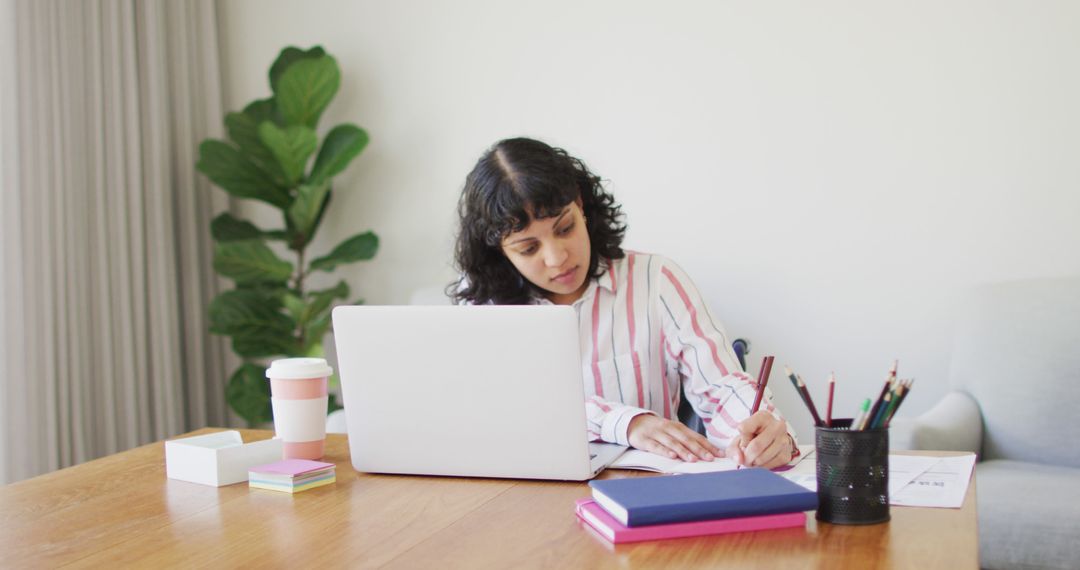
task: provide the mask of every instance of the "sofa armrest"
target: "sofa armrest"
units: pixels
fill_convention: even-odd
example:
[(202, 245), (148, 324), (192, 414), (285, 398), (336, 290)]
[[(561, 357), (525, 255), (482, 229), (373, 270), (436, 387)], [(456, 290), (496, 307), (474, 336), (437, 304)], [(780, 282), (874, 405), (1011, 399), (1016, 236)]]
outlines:
[(982, 418), (978, 405), (972, 397), (964, 392), (954, 391), (949, 393), (930, 410), (913, 419), (895, 419), (889, 424), (890, 448), (895, 449), (959, 451), (969, 451), (981, 454), (982, 432)]

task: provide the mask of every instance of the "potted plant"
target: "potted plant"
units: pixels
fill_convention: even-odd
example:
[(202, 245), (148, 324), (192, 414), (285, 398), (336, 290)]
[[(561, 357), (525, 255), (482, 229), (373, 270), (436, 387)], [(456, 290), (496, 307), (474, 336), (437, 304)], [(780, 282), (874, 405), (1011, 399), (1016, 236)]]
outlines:
[[(213, 266), (218, 273), (234, 282), (235, 287), (218, 295), (209, 305), (210, 332), (230, 337), (233, 350), (244, 360), (227, 381), (226, 397), (230, 407), (253, 426), (272, 420), (269, 389), (263, 362), (271, 357), (324, 356), (323, 340), (330, 327), (330, 311), (334, 302), (347, 299), (351, 291), (344, 280), (329, 289), (311, 290), (306, 281), (313, 272), (333, 272), (338, 266), (373, 258), (378, 248), (378, 237), (370, 231), (351, 236), (328, 252), (311, 260), (308, 250), (332, 199), (332, 182), (366, 146), (370, 137), (360, 127), (345, 122), (327, 131), (320, 144), (316, 129), (320, 117), (337, 92), (341, 74), (335, 59), (318, 46), (305, 50), (290, 46), (281, 51), (268, 72), (272, 96), (251, 102), (240, 112), (230, 112), (224, 117), (228, 140), (205, 139), (200, 145), (197, 169), (233, 197), (261, 201), (281, 211), (282, 227), (265, 230), (225, 212), (213, 219), (210, 229), (215, 243)], [(268, 243), (277, 242), (279, 251), (288, 251), (292, 260), (280, 258)], [(330, 409), (339, 408), (331, 396)]]

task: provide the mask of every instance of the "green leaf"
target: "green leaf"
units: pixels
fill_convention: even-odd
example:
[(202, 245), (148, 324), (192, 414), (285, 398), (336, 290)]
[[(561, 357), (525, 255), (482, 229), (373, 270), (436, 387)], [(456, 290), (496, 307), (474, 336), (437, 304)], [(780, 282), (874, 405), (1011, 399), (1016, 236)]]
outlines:
[(313, 351), (316, 345), (321, 346), (324, 338), (331, 325), (331, 315), (327, 313), (310, 322), (304, 329), (304, 337), (305, 341), (302, 350), (305, 355)]
[(343, 408), (340, 404), (338, 404), (336, 395), (331, 392), (328, 396), (328, 414)]
[(333, 288), (309, 293), (308, 315), (319, 316), (329, 308), (334, 299), (344, 299), (348, 297), (350, 291), (346, 282), (342, 280)]
[(230, 139), (245, 153), (249, 159), (280, 187), (286, 187), (285, 175), (274, 156), (266, 146), (260, 140), (258, 134), (258, 126), (260, 122), (270, 120), (260, 118), (254, 114), (233, 112), (226, 116), (225, 123)]
[(337, 265), (372, 259), (378, 248), (378, 237), (370, 231), (352, 237), (338, 245), (329, 255), (313, 260), (310, 266), (310, 270), (332, 271)]
[(321, 342), (313, 344), (304, 352), (303, 357), (314, 358), (325, 358), (325, 351)]
[(205, 174), (216, 184), (232, 195), (239, 197), (261, 200), (282, 209), (288, 208), (291, 200), (287, 192), (277, 186), (267, 174), (241, 152), (224, 141), (209, 139), (202, 142), (200, 146), (200, 158), (197, 164), (197, 169)]
[(286, 284), (279, 282), (275, 283), (261, 282), (244, 282), (236, 284), (237, 290), (248, 291), (252, 291), (270, 299), (270, 302), (275, 303), (275, 308), (279, 308), (283, 306), (285, 296), (293, 293), (292, 290), (288, 288)]
[(240, 241), (220, 243), (216, 244), (213, 265), (217, 272), (240, 283), (245, 282), (263, 282), (284, 283), (292, 274), (294, 265), (279, 258), (263, 243), (257, 240)]
[(291, 293), (287, 293), (283, 298), (283, 304), (285, 308), (297, 323), (303, 325), (306, 321), (305, 315), (308, 310), (308, 305), (299, 297)]
[(265, 238), (274, 239), (282, 239), (278, 235), (284, 235), (281, 231), (268, 232), (264, 231), (247, 221), (236, 218), (226, 211), (214, 218), (211, 223), (211, 230), (212, 236), (216, 241), (224, 242)]
[(309, 242), (318, 230), (319, 225), (332, 201), (333, 195), (333, 190), (328, 190), (316, 216), (306, 237)]
[(310, 239), (318, 217), (330, 188), (328, 181), (320, 184), (305, 184), (298, 186), (295, 200), (289, 210), (288, 214), (296, 232), (302, 237), (305, 245)]
[(239, 355), (246, 358), (260, 358), (278, 356), (302, 356), (296, 353), (297, 343), (291, 334), (287, 336), (276, 334), (263, 330), (253, 330), (232, 336), (232, 349)]
[(267, 120), (272, 121), (276, 124), (281, 125), (285, 124), (277, 107), (275, 97), (269, 97), (269, 98), (253, 101), (244, 108), (243, 114), (248, 115), (253, 121), (255, 126)]
[(328, 55), (324, 55), (316, 59), (304, 59), (294, 62), (281, 74), (275, 92), (278, 107), (287, 125), (305, 125), (314, 129), (321, 114), (337, 92), (340, 82), (340, 72), (334, 58)]
[(296, 350), (296, 341), (294, 335), (296, 321), (281, 312), (282, 303), (271, 294), (256, 289), (238, 289), (220, 294), (209, 304), (210, 332), (231, 336), (234, 351), (242, 357), (252, 358), (282, 355), (287, 355)]
[(337, 286), (330, 289), (315, 291), (308, 293), (306, 302), (292, 294), (284, 296), (284, 305), (296, 322), (298, 327), (305, 328), (311, 320), (320, 318), (328, 310), (334, 299), (347, 297), (349, 290), (348, 286), (344, 281), (340, 281)]
[(297, 61), (305, 59), (316, 59), (326, 54), (321, 46), (316, 46), (307, 51), (291, 46), (283, 49), (271, 67), (269, 74), (269, 79), (272, 91), (277, 92), (280, 78), (287, 68)]
[(286, 315), (280, 312), (282, 302), (259, 290), (239, 289), (222, 292), (212, 300), (209, 307), (210, 332), (225, 335), (249, 334), (253, 330), (262, 330), (290, 335), (295, 327), (295, 322)]
[(337, 126), (328, 133), (319, 152), (309, 177), (309, 182), (317, 183), (331, 178), (342, 172), (353, 159), (365, 148), (369, 141), (369, 135), (361, 128), (351, 124), (344, 124)]
[(293, 186), (302, 178), (308, 160), (317, 148), (318, 140), (315, 131), (308, 127), (300, 125), (290, 126), (282, 129), (270, 121), (265, 121), (258, 125), (258, 137), (261, 142), (271, 153), (284, 174), (287, 186)]
[(226, 399), (232, 409), (252, 426), (272, 421), (272, 409), (269, 380), (265, 378), (265, 368), (251, 363), (244, 363), (232, 375), (226, 387)]

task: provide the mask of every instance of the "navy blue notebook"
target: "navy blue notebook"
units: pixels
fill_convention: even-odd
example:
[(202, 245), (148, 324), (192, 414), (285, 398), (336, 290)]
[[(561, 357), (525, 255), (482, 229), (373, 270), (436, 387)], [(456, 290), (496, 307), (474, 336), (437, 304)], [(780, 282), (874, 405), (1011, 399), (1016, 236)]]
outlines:
[(816, 494), (766, 469), (752, 468), (731, 471), (678, 475), (590, 481), (594, 500), (615, 518), (628, 527), (669, 523), (807, 511), (817, 509)]

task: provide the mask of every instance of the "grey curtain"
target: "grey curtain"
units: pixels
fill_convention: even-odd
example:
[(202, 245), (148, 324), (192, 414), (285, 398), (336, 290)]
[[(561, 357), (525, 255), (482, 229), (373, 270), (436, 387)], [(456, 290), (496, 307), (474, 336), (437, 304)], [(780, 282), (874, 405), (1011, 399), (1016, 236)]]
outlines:
[(215, 8), (213, 0), (15, 0), (16, 180), (5, 192), (5, 248), (3, 327), (7, 357), (3, 365), (5, 481), (13, 481), (209, 425), (228, 424), (224, 394), (227, 346), (208, 334), (205, 308), (220, 286), (211, 267), (210, 219), (228, 206), (226, 198), (193, 169), (200, 140), (221, 135), (222, 106)]

